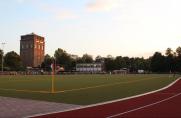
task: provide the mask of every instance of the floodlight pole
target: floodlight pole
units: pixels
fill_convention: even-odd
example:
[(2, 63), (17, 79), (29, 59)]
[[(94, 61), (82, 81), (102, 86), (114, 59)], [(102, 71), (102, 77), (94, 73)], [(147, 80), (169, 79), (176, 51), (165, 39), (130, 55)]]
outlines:
[(4, 68), (3, 70), (4, 66), (3, 63), (4, 65), (4, 45), (7, 43), (1, 43), (2, 47), (2, 61), (1, 59), (2, 62), (1, 67), (2, 65), (1, 70), (3, 74)]

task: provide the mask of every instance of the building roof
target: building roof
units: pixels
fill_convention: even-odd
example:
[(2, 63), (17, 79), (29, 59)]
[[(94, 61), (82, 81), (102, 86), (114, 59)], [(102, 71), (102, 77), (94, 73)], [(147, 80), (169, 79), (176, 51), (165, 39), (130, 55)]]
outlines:
[(32, 33), (24, 35), (21, 36), (21, 40), (25, 40), (22, 38), (29, 36), (37, 36), (43, 38), (45, 38), (41, 36), (36, 34), (33, 32)]

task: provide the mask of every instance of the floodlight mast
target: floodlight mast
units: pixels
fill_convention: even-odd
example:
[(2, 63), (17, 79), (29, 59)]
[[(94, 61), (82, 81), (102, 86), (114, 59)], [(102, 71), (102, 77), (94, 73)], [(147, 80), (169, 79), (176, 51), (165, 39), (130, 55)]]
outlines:
[(3, 74), (4, 68), (3, 70), (4, 66), (3, 63), (4, 65), (4, 45), (7, 44), (3, 42), (2, 44), (1, 42), (2, 48), (2, 59), (1, 60), (2, 62), (1, 67), (2, 65), (1, 70)]

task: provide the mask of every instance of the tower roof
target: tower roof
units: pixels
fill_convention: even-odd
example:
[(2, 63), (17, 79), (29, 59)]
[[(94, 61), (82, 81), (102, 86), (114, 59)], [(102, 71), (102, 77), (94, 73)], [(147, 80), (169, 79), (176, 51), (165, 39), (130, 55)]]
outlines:
[(20, 36), (22, 37), (20, 38), (28, 36), (37, 36), (43, 38), (45, 38), (41, 36), (36, 34), (33, 32), (32, 33)]

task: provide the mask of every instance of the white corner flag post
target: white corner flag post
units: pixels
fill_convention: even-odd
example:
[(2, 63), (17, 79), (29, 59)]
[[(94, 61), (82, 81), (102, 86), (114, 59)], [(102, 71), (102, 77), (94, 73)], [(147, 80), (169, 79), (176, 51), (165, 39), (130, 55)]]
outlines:
[(53, 59), (53, 63), (51, 65), (52, 71), (52, 75), (51, 88), (51, 93), (55, 93), (55, 83), (54, 85), (55, 77), (55, 63)]

